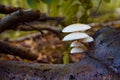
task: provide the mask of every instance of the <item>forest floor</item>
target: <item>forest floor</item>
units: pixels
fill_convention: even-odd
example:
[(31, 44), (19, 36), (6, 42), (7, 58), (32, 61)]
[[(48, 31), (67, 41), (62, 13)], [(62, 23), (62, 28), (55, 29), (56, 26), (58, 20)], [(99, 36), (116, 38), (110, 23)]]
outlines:
[[(49, 34), (41, 36), (41, 35), (38, 36), (33, 38), (33, 36), (31, 35), (35, 35), (37, 34), (30, 34), (28, 35), (15, 40), (11, 40), (13, 41), (9, 42), (15, 45), (20, 46), (26, 47), (25, 48), (30, 50), (30, 52), (39, 54), (39, 58), (38, 56), (37, 60), (32, 61), (27, 59), (23, 59), (17, 56), (12, 55), (8, 54), (7, 55), (3, 54), (0, 54), (0, 60), (14, 60), (18, 61), (31, 62), (45, 63), (52, 64), (63, 64), (63, 58), (64, 54), (62, 54), (66, 51), (68, 52), (65, 46), (70, 44), (68, 42), (64, 42), (57, 37), (57, 36), (52, 33), (49, 33)], [(75, 54), (71, 54), (69, 55), (69, 59), (70, 63), (72, 63), (80, 61), (80, 59), (84, 56), (81, 54), (77, 53)], [(29, 37), (27, 40), (27, 36), (30, 36), (32, 37)], [(20, 39), (24, 39), (20, 41), (19, 41)], [(36, 33), (39, 34), (41, 33)]]

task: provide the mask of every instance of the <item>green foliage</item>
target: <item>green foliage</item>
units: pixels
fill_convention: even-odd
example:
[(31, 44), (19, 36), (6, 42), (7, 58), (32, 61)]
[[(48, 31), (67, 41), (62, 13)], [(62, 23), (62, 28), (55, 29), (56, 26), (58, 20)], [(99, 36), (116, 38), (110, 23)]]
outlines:
[[(86, 9), (88, 12), (91, 7), (92, 9), (92, 5), (91, 0), (86, 0), (88, 1), (84, 0), (55, 0), (57, 1), (53, 1), (50, 6), (50, 15), (53, 16), (64, 16), (65, 18), (65, 24), (69, 24), (78, 22), (82, 22), (80, 19), (82, 16), (88, 16), (90, 14), (84, 14), (85, 11), (86, 13)], [(86, 21), (83, 22), (85, 22), (87, 21), (87, 19), (89, 17), (84, 17), (84, 20), (85, 20), (86, 20)]]
[[(86, 13), (89, 11), (90, 8), (91, 10), (92, 6), (91, 0), (86, 0), (88, 1), (84, 0), (27, 0), (28, 5), (33, 9), (38, 9), (42, 12), (44, 12), (49, 15), (52, 16), (60, 16), (65, 17), (65, 24), (69, 24), (79, 22), (85, 23), (87, 22), (87, 18), (89, 18), (86, 16), (90, 15)], [(79, 19), (83, 18), (82, 19), (82, 20)]]
[(109, 3), (111, 0), (104, 0), (104, 1)]
[(37, 8), (40, 2), (39, 0), (27, 0), (28, 5), (34, 9), (38, 9)]
[(80, 0), (81, 4), (84, 9), (91, 9), (92, 7), (92, 5), (91, 0)]
[[(44, 2), (49, 5), (51, 4), (53, 0), (41, 0)], [(58, 0), (56, 0), (56, 1), (57, 1)]]
[(4, 0), (0, 0), (1, 5), (2, 4)]

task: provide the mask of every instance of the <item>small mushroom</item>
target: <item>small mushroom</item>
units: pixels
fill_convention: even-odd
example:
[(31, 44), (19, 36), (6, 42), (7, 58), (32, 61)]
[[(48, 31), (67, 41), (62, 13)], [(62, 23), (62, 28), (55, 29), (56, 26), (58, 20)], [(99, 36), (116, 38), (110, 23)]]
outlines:
[(70, 46), (70, 47), (74, 47), (85, 46), (79, 41), (73, 41)]
[(64, 37), (63, 40), (64, 41), (76, 40), (86, 38), (90, 36), (85, 33), (75, 32), (76, 33), (71, 33)]
[(85, 50), (81, 48), (75, 48), (77, 47), (73, 48), (72, 48), (70, 52), (71, 53), (78, 53), (85, 52)]
[(87, 50), (86, 46), (81, 43), (85, 43), (93, 41), (93, 38), (89, 36), (89, 35), (84, 32), (85, 31), (91, 28), (89, 25), (82, 24), (76, 23), (78, 24), (72, 24), (66, 27), (61, 31), (65, 33), (69, 32), (73, 32), (69, 34), (63, 38), (63, 41), (67, 41), (76, 40), (72, 42), (70, 46), (70, 47), (74, 47), (72, 48), (70, 53), (79, 53), (87, 51)]
[(86, 52), (87, 50), (86, 46), (79, 41), (73, 41), (70, 46), (70, 47), (81, 48), (85, 50)]
[(82, 42), (92, 42), (94, 39), (92, 37), (89, 37), (82, 39)]
[(74, 32), (81, 31), (85, 31), (91, 28), (89, 25), (82, 24), (76, 23), (78, 24), (72, 24), (66, 27), (61, 31), (65, 33), (70, 32)]

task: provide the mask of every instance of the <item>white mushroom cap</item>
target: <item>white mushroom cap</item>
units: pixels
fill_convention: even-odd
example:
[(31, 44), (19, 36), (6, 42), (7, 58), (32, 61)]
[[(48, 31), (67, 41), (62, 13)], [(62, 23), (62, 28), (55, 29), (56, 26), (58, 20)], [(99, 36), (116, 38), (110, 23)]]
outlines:
[(81, 48), (72, 48), (70, 52), (71, 53), (78, 53), (85, 52), (85, 50)]
[(74, 33), (69, 34), (63, 38), (63, 42), (64, 41), (76, 40), (86, 38), (90, 36), (85, 33), (76, 32)]
[(69, 32), (84, 31), (87, 30), (91, 28), (90, 26), (85, 24), (81, 24), (77, 23), (78, 24), (73, 24), (69, 25), (62, 30), (62, 32), (66, 33)]
[(79, 41), (73, 41), (70, 46), (71, 47), (78, 47), (81, 46), (79, 47), (84, 46), (80, 41)]
[(95, 40), (91, 37), (86, 37), (88, 38), (85, 38), (81, 41), (84, 42), (91, 42)]

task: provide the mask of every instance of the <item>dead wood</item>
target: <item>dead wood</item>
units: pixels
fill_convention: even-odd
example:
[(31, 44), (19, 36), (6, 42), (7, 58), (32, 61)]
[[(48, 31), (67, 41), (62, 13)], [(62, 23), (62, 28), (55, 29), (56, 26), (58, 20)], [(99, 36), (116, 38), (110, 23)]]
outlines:
[(95, 53), (93, 53), (90, 55), (97, 59), (104, 64), (108, 66), (107, 67), (115, 73), (120, 76), (120, 30), (112, 28), (107, 27), (102, 29), (101, 29), (94, 34), (95, 40)]
[(15, 11), (20, 10), (23, 8), (17, 7), (6, 6), (1, 4), (0, 5), (0, 13), (5, 14), (9, 14)]
[[(61, 31), (63, 30), (61, 29), (56, 27), (50, 26), (46, 27), (43, 25), (41, 25), (37, 23), (35, 23), (31, 24), (33, 23), (28, 24), (30, 23), (18, 26), (19, 30), (22, 31), (31, 31), (35, 30), (40, 32), (44, 34), (44, 31), (48, 31), (54, 33), (59, 39), (63, 39), (61, 38), (63, 37)], [(16, 30), (15, 28), (14, 30)]]
[(0, 24), (0, 32), (2, 32), (9, 29), (13, 29), (21, 23), (27, 22), (31, 22), (39, 18), (40, 14), (38, 11), (30, 10), (20, 10), (15, 12), (14, 12), (9, 15), (7, 15), (1, 19)]
[[(61, 34), (60, 36), (61, 29), (59, 29), (55, 27), (52, 27), (48, 26), (50, 27), (41, 26), (40, 23), (36, 25), (36, 23), (34, 23), (34, 21), (36, 21), (45, 22), (51, 20), (49, 21), (54, 21), (58, 22), (55, 24), (61, 24), (61, 20), (63, 20), (63, 18), (57, 17), (49, 17), (44, 14), (40, 14), (40, 13), (39, 11), (29, 10), (20, 10), (16, 11), (8, 15), (7, 15), (1, 19), (0, 24), (0, 33), (6, 30), (11, 30), (9, 29), (14, 30), (19, 30), (17, 29), (27, 31), (36, 30), (41, 32), (41, 31), (45, 30), (50, 31), (54, 33), (61, 39)], [(31, 23), (29, 22), (33, 22), (33, 23)]]
[(31, 53), (29, 49), (26, 49), (20, 46), (16, 46), (8, 43), (6, 42), (0, 41), (0, 53), (9, 54), (16, 56), (20, 56), (19, 57), (31, 60), (36, 60), (38, 56), (37, 54), (33, 53)]
[(25, 80), (23, 79), (29, 80), (33, 79), (34, 80), (105, 80), (103, 79), (108, 80), (119, 80), (120, 78), (112, 72), (107, 69), (104, 65), (94, 60), (89, 58), (90, 57), (86, 57), (79, 62), (74, 64), (66, 65), (59, 64), (55, 65), (45, 64), (32, 63), (28, 63), (13, 61), (0, 61), (0, 79), (3, 80), (10, 80), (8, 79), (13, 80), (13, 79), (15, 80), (20, 79)]

